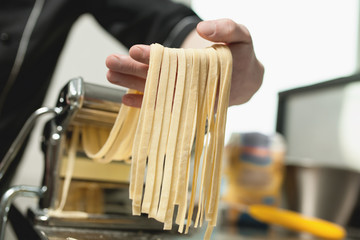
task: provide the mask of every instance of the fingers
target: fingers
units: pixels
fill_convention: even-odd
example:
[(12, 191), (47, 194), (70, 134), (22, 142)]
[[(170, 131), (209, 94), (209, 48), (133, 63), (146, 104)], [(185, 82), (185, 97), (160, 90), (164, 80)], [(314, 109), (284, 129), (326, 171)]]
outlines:
[(148, 69), (148, 65), (141, 62), (135, 60), (128, 56), (124, 55), (112, 54), (106, 58), (106, 65), (109, 69), (111, 71), (123, 74), (126, 74), (136, 76), (142, 78), (146, 78), (147, 73)]
[(139, 77), (132, 75), (121, 73), (109, 70), (107, 73), (107, 77), (108, 81), (114, 84), (125, 87), (127, 88), (136, 90), (142, 92), (144, 91), (145, 82), (145, 78)]
[(122, 103), (128, 106), (140, 108), (142, 103), (143, 95), (141, 94), (127, 94), (123, 96)]
[(130, 49), (129, 54), (130, 56), (125, 55), (113, 54), (107, 57), (106, 61), (106, 65), (109, 70), (107, 73), (107, 78), (111, 83), (143, 92), (144, 90), (145, 80), (147, 75), (149, 59), (150, 55), (150, 46), (144, 45), (135, 45)]
[(113, 54), (107, 57), (106, 61), (106, 65), (109, 70), (107, 73), (107, 78), (111, 83), (125, 87), (143, 92), (148, 69), (148, 65), (150, 54), (150, 47), (145, 45), (134, 45), (130, 50), (130, 56), (124, 55)]
[(137, 61), (148, 65), (149, 64), (150, 52), (150, 46), (148, 45), (142, 45), (138, 44), (140, 45), (134, 45), (134, 46), (130, 48), (129, 53), (130, 57)]
[(200, 36), (201, 36), (207, 40), (214, 42), (235, 43), (250, 43), (252, 42), (250, 33), (246, 27), (233, 21), (229, 19), (221, 19), (217, 20), (213, 20), (200, 22), (197, 26), (197, 30)]

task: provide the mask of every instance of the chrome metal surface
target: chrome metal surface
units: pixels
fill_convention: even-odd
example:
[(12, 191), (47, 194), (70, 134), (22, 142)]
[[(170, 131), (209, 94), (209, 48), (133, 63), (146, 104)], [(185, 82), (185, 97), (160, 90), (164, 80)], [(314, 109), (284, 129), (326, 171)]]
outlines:
[(7, 190), (4, 194), (1, 199), (0, 206), (0, 240), (4, 240), (5, 238), (5, 232), (7, 221), (7, 219), (11, 204), (13, 201), (15, 197), (41, 197), (46, 191), (46, 187), (38, 187), (30, 186), (18, 185), (20, 186), (15, 186)]
[(125, 94), (127, 92), (123, 89), (108, 88), (89, 83), (85, 83), (84, 87), (84, 91), (85, 95), (84, 96), (83, 109), (95, 109), (108, 112), (113, 112), (117, 113), (119, 109), (122, 102), (122, 98)]
[[(127, 92), (123, 89), (109, 88), (84, 82), (82, 78), (78, 77), (70, 80), (59, 93), (55, 109), (41, 108), (31, 118), (9, 152), (11, 157), (17, 152), (37, 117), (50, 111), (55, 115), (45, 125), (42, 140), (42, 145), (45, 161), (43, 183), (43, 187), (24, 188), (20, 187), (9, 190), (4, 200), (4, 209), (3, 213), (7, 215), (9, 203), (15, 195), (29, 196), (40, 198), (39, 207), (29, 218), (33, 221), (34, 227), (67, 228), (77, 227), (93, 229), (155, 229), (159, 230), (164, 227), (155, 220), (144, 217), (135, 217), (131, 215), (131, 207), (129, 203), (127, 183), (119, 181), (81, 179), (73, 177), (70, 188), (72, 192), (67, 199), (69, 205), (65, 205), (65, 211), (83, 211), (89, 214), (87, 219), (81, 219), (65, 217), (57, 218), (48, 216), (48, 209), (56, 209), (61, 197), (61, 186), (63, 179), (61, 165), (65, 162), (68, 140), (75, 125), (89, 124), (103, 126), (112, 126), (120, 109), (122, 98)], [(79, 148), (78, 158), (87, 158), (83, 154)], [(79, 203), (83, 209), (71, 209)], [(126, 176), (127, 170), (123, 170), (122, 176)], [(86, 199), (78, 202), (78, 197)], [(84, 172), (88, 168), (79, 168)], [(6, 223), (7, 217), (1, 219)], [(8, 164), (8, 160), (4, 162), (1, 164)]]
[(74, 119), (71, 120), (73, 124), (79, 124), (106, 125), (111, 126), (114, 122), (121, 105), (122, 99), (126, 92), (124, 89), (115, 89), (89, 83), (85, 83), (82, 78), (73, 78), (61, 92), (59, 97), (58, 106), (76, 106), (79, 111), (74, 115)]
[[(203, 240), (206, 226), (198, 229), (191, 228), (188, 234), (179, 234), (176, 227), (169, 231), (160, 230), (158, 231), (151, 231), (145, 230), (141, 231), (121, 230), (104, 230), (77, 228), (56, 228), (45, 226), (37, 226), (36, 229), (42, 237), (42, 240), (58, 240), (62, 239), (91, 240), (99, 239), (106, 240), (130, 240), (128, 239), (137, 240), (185, 240), (189, 239), (194, 240)], [(287, 231), (279, 228), (273, 227), (266, 229), (246, 227), (228, 226), (217, 226), (214, 230), (211, 239), (222, 240), (296, 240), (309, 239), (309, 237), (305, 235), (300, 235), (296, 233)]]
[(60, 114), (62, 110), (62, 108), (58, 107), (52, 108), (42, 107), (35, 111), (25, 123), (23, 127), (18, 135), (10, 147), (5, 156), (2, 160), (0, 164), (0, 182), (9, 167), (10, 166), (14, 159), (24, 142), (26, 138), (29, 134), (36, 121), (39, 117), (44, 115), (47, 114)]
[(99, 231), (100, 230), (116, 230), (114, 231), (123, 230), (138, 230), (163, 230), (163, 224), (153, 219), (149, 219), (146, 215), (140, 216), (134, 216), (130, 213), (131, 214), (89, 214), (86, 218), (77, 217), (79, 218), (69, 217), (59, 217), (49, 216), (47, 210), (35, 210), (33, 211), (29, 210), (29, 214), (32, 221), (36, 226), (42, 226), (62, 228), (71, 228), (90, 229)]
[(44, 137), (43, 142), (43, 146), (45, 149), (45, 168), (43, 184), (49, 189), (44, 195), (40, 202), (40, 206), (43, 208), (50, 208), (55, 206), (58, 190), (58, 185), (57, 180), (59, 176), (60, 159), (64, 142), (64, 135), (68, 129), (75, 115), (82, 106), (84, 93), (84, 83), (81, 77), (70, 80), (68, 83), (61, 91), (59, 95), (56, 107), (63, 109), (61, 113), (56, 115), (54, 119), (48, 122), (46, 126), (49, 135)]
[[(68, 136), (71, 135), (72, 129), (74, 125), (80, 125), (84, 124), (112, 126), (118, 113), (125, 90), (109, 88), (93, 84), (85, 83), (82, 78), (74, 78), (61, 90), (58, 99), (56, 106), (65, 109), (63, 113), (58, 115), (45, 126), (43, 147), (45, 154), (45, 169), (44, 184), (49, 189), (40, 201), (40, 209), (55, 209), (61, 197), (61, 186), (63, 179), (61, 174), (61, 165), (64, 164), (64, 156), (66, 156), (66, 145)], [(84, 219), (58, 218), (49, 217), (46, 211), (33, 216), (36, 224), (63, 227), (69, 227), (78, 226), (92, 228), (112, 228), (116, 229), (127, 228), (141, 228), (162, 229), (162, 225), (145, 218), (135, 220), (131, 218), (131, 209), (128, 196), (128, 186), (122, 188), (120, 182), (104, 182), (86, 179), (77, 179), (75, 176), (71, 183), (70, 188), (71, 193), (67, 199), (64, 211), (81, 211), (90, 214), (90, 219)], [(86, 158), (79, 149), (78, 157)], [(94, 197), (89, 198), (89, 194)]]
[(353, 171), (343, 169), (328, 167), (316, 167), (293, 165), (286, 166), (286, 174), (284, 184), (284, 188), (285, 204), (288, 209), (297, 211), (307, 216), (311, 216), (320, 218), (331, 221), (343, 226), (347, 225), (351, 214), (354, 208), (360, 188), (360, 173)]
[(115, 89), (89, 83), (85, 83), (81, 76), (70, 80), (60, 92), (56, 106), (65, 110), (56, 116), (53, 120), (49, 122), (45, 128), (47, 133), (43, 141), (45, 156), (45, 163), (44, 184), (49, 189), (41, 200), (40, 205), (43, 208), (54, 208), (58, 199), (59, 179), (59, 171), (67, 133), (71, 133), (72, 125), (90, 124), (111, 126), (114, 122), (121, 105), (122, 98), (126, 91), (119, 89)]

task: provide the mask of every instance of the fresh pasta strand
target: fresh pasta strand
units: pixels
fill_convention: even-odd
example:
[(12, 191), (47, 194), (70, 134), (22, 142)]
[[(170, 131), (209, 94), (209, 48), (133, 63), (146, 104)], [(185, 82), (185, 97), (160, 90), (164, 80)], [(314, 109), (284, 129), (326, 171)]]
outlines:
[[(179, 226), (179, 232), (188, 232), (192, 221), (196, 195), (199, 195), (198, 209), (195, 220), (195, 227), (202, 224), (203, 219), (209, 222), (205, 237), (209, 238), (216, 223), (219, 199), (222, 157), (224, 145), (224, 136), (231, 81), (232, 57), (229, 48), (225, 45), (218, 45), (205, 49), (170, 49), (166, 48), (159, 50), (159, 44), (152, 44), (151, 49), (149, 70), (144, 93), (143, 103), (133, 149), (138, 148), (133, 154), (132, 167), (132, 175), (131, 179), (139, 181), (145, 177), (145, 193), (143, 198), (137, 193), (137, 200), (133, 199), (133, 214), (140, 214), (140, 207), (142, 212), (164, 223), (164, 229), (172, 229), (174, 208), (178, 204), (176, 222)], [(167, 76), (177, 68), (177, 73), (175, 77), (169, 77), (168, 88), (164, 82), (164, 76)], [(196, 132), (194, 164), (190, 164), (191, 153)], [(190, 166), (193, 166), (192, 186), (189, 193)], [(169, 61), (169, 56), (176, 54), (177, 62)], [(217, 105), (215, 108), (216, 93), (219, 93)], [(147, 166), (147, 177), (145, 173), (147, 156), (149, 160)], [(188, 194), (190, 194), (190, 201), (188, 204)], [(196, 189), (199, 180), (200, 188)], [(185, 227), (186, 212), (187, 214), (187, 222)], [(135, 186), (140, 186), (138, 181)], [(174, 92), (171, 90), (176, 86)]]
[[(208, 222), (204, 238), (209, 239), (216, 224), (220, 193), (221, 170), (224, 145), (224, 138), (227, 110), (229, 101), (232, 67), (232, 57), (228, 46), (219, 44), (205, 49), (177, 49), (164, 47), (159, 44), (151, 44), (149, 68), (145, 85), (144, 95), (141, 109), (137, 111), (131, 108), (121, 108), (117, 119), (107, 139), (103, 140), (100, 145), (95, 140), (91, 140), (96, 133), (90, 128), (83, 132), (83, 137), (87, 138), (83, 144), (90, 156), (97, 160), (105, 163), (117, 159), (125, 158), (131, 154), (131, 170), (129, 192), (129, 196), (132, 201), (132, 210), (134, 215), (145, 213), (150, 217), (164, 223), (164, 230), (172, 229), (175, 209), (178, 208), (175, 222), (178, 226), (178, 231), (188, 233), (194, 217), (194, 227), (202, 226), (204, 220)], [(195, 148), (194, 160), (190, 155), (194, 144)], [(198, 208), (195, 215), (194, 211), (198, 195)], [(190, 167), (193, 171), (190, 177)]]
[(137, 121), (139, 113), (138, 109), (130, 107), (123, 105), (122, 108), (127, 108), (126, 117), (122, 124), (123, 126), (114, 139), (113, 145), (112, 145), (101, 159), (93, 159), (97, 162), (104, 163), (108, 163), (115, 160), (119, 161), (123, 160), (126, 161), (131, 158), (131, 154), (132, 144), (134, 140), (134, 134), (136, 130), (137, 125)]
[[(136, 134), (140, 134), (140, 142), (134, 143), (139, 145), (138, 151), (134, 157), (133, 162), (136, 162), (135, 179), (134, 183), (133, 202), (132, 204), (133, 208), (133, 214), (140, 215), (141, 211), (140, 212), (142, 198), (144, 177), (145, 173), (147, 155), (150, 141), (153, 121), (154, 115), (155, 103), (157, 92), (159, 74), (160, 74), (160, 64), (151, 64), (151, 61), (158, 63), (162, 61), (162, 54), (153, 54), (159, 58), (154, 59), (150, 59), (149, 71), (151, 74), (147, 76), (146, 84), (142, 106), (140, 115), (144, 111), (143, 119), (140, 119), (140, 124), (143, 125), (140, 132), (138, 129)], [(163, 48), (160, 44), (155, 44), (151, 49), (151, 53), (158, 52), (163, 52)]]
[(207, 230), (205, 234), (205, 238), (209, 238), (208, 236), (210, 235), (216, 225), (218, 209), (220, 194), (219, 195), (220, 189), (221, 173), (223, 153), (224, 149), (224, 140), (227, 112), (229, 101), (231, 79), (232, 69), (232, 58), (231, 53), (229, 49), (223, 45), (218, 45), (214, 47), (217, 51), (219, 58), (220, 66), (220, 80), (219, 97), (217, 110), (216, 123), (216, 133), (218, 142), (215, 150), (214, 167), (215, 169), (212, 181), (212, 191), (210, 197), (209, 203), (211, 212), (211, 218), (209, 222)]
[(199, 93), (197, 113), (198, 116), (197, 121), (196, 137), (195, 148), (195, 152), (193, 174), (192, 181), (191, 194), (191, 198), (189, 206), (188, 215), (186, 226), (185, 233), (188, 233), (189, 228), (191, 224), (197, 190), (198, 173), (199, 171), (200, 163), (203, 150), (205, 132), (206, 118), (205, 110), (204, 106), (205, 100), (204, 95), (206, 90), (206, 86), (207, 74), (208, 70), (207, 59), (204, 51), (198, 50), (196, 54), (200, 54), (200, 60), (199, 83)]
[(102, 145), (99, 144), (96, 146), (93, 144), (97, 138), (94, 137), (98, 134), (102, 134), (99, 132), (104, 131), (103, 128), (99, 127), (91, 126), (84, 126), (82, 130), (82, 131), (84, 135), (83, 139), (84, 149), (87, 156), (92, 159), (101, 159), (108, 151), (114, 144), (115, 139), (121, 128), (128, 111), (128, 108), (123, 107), (121, 106), (119, 113), (117, 116), (116, 120), (105, 142), (104, 141)]
[(65, 177), (63, 185), (62, 193), (59, 205), (56, 209), (49, 209), (49, 213), (48, 211), (49, 216), (56, 217), (65, 217), (80, 218), (84, 218), (88, 217), (88, 214), (84, 212), (76, 211), (64, 211), (64, 209), (67, 199), (68, 193), (70, 188), (70, 184), (72, 179), (72, 175), (76, 158), (77, 149), (79, 140), (79, 131), (80, 133), (79, 126), (74, 125), (73, 129), (68, 150), (68, 161), (67, 163)]
[(200, 226), (202, 226), (204, 215), (204, 208), (206, 200), (207, 192), (207, 188), (203, 189), (203, 186), (209, 186), (210, 168), (212, 160), (208, 158), (212, 156), (209, 151), (214, 148), (212, 146), (213, 141), (210, 136), (213, 131), (213, 118), (215, 102), (217, 86), (218, 86), (218, 76), (219, 72), (218, 69), (217, 56), (216, 51), (212, 48), (208, 48), (207, 50), (209, 65), (208, 77), (207, 82), (207, 89), (205, 97), (205, 105), (204, 110), (206, 113), (207, 123), (207, 127), (204, 151), (203, 163), (202, 166), (201, 179), (199, 193), (200, 191), (198, 211), (195, 223), (195, 227), (197, 227), (200, 220)]
[(156, 106), (154, 119), (152, 131), (150, 141), (147, 172), (146, 181), (145, 191), (142, 204), (142, 213), (149, 213), (150, 209), (153, 192), (154, 188), (156, 167), (157, 163), (158, 152), (161, 134), (164, 112), (165, 103), (167, 87), (169, 75), (169, 68), (170, 60), (169, 49), (164, 49), (164, 52), (162, 60), (161, 71), (159, 79), (158, 91), (156, 101)]
[(68, 152), (68, 160), (65, 177), (64, 183), (61, 200), (59, 205), (56, 211), (63, 211), (63, 209), (65, 205), (68, 193), (70, 187), (70, 183), (72, 178), (72, 173), (73, 173), (76, 155), (77, 145), (78, 147), (79, 133), (79, 127), (75, 125), (72, 134), (72, 136)]
[[(85, 217), (88, 215), (84, 212), (63, 211), (65, 205), (69, 190), (76, 159), (80, 137), (82, 138), (82, 146), (85, 153), (89, 158), (93, 158), (94, 161), (102, 163), (107, 163), (113, 160), (122, 160), (126, 161), (130, 158), (132, 145), (137, 124), (137, 119), (141, 110), (122, 105), (119, 111), (117, 118), (111, 131), (108, 127), (104, 127), (88, 125), (83, 126), (73, 125), (73, 129), (70, 140), (64, 184), (62, 191), (62, 196), (59, 205), (55, 210), (50, 209), (49, 213), (53, 216), (60, 216)], [(104, 155), (100, 160), (95, 158), (97, 154)], [(129, 90), (129, 93), (138, 93), (136, 90)], [(108, 144), (111, 140), (112, 144)], [(124, 115), (121, 118), (120, 115)]]
[[(166, 215), (167, 210), (171, 207), (170, 197), (172, 194), (171, 189), (178, 189), (172, 187), (177, 184), (177, 170), (180, 166), (180, 160), (178, 152), (180, 151), (179, 141), (182, 137), (184, 133), (185, 129), (184, 124), (185, 123), (184, 119), (185, 115), (182, 113), (188, 101), (189, 91), (187, 91), (190, 79), (189, 75), (186, 71), (182, 77), (185, 79), (177, 80), (177, 82), (182, 85), (181, 89), (176, 89), (176, 93), (179, 90), (179, 94), (175, 93), (175, 97), (179, 97), (174, 99), (174, 104), (176, 103), (173, 108), (174, 113), (174, 119), (171, 119), (172, 123), (171, 130), (174, 126), (178, 129), (171, 131), (170, 129), (169, 138), (169, 144), (168, 142), (169, 149), (167, 149), (165, 160), (164, 173), (162, 182), (162, 186), (159, 206), (156, 218), (159, 222), (164, 222)], [(182, 65), (178, 64), (182, 67), (191, 64), (191, 59), (192, 57), (184, 52), (185, 62), (186, 65)], [(188, 68), (184, 68), (185, 71)]]
[(170, 195), (167, 204), (171, 204), (164, 209), (167, 209), (165, 213), (163, 210), (164, 217), (163, 215), (161, 219), (165, 218), (164, 225), (164, 229), (172, 229), (172, 224), (174, 208), (177, 179), (176, 175), (178, 167), (179, 159), (180, 158), (176, 158), (177, 140), (179, 137), (179, 132), (181, 120), (180, 118), (181, 114), (181, 110), (183, 105), (183, 101), (186, 75), (186, 55), (184, 49), (178, 49), (178, 64), (177, 81), (172, 113), (170, 130), (166, 150), (166, 157), (167, 161), (172, 161), (171, 177), (170, 181)]
[[(173, 104), (172, 101), (175, 93), (177, 97), (181, 93), (183, 88), (179, 84), (177, 87), (178, 92), (174, 93), (174, 90), (177, 72), (178, 61), (178, 54), (183, 55), (177, 51), (170, 51), (170, 63), (169, 80), (166, 98), (166, 103), (164, 115), (164, 119), (161, 136), (158, 156), (157, 163), (156, 177), (154, 193), (153, 193), (150, 212), (149, 217), (157, 218), (160, 192), (160, 188), (162, 184), (163, 177), (163, 168), (165, 157), (165, 152), (170, 152), (166, 149), (171, 146), (171, 141), (175, 142), (169, 139), (171, 134), (169, 134), (169, 128), (173, 129), (177, 127), (179, 123), (178, 119), (172, 118), (173, 115), (171, 113)], [(177, 131), (171, 131), (176, 135), (177, 135)], [(178, 106), (175, 102), (173, 106)], [(181, 77), (178, 72), (178, 77), (182, 78)], [(183, 81), (180, 82), (182, 85)], [(168, 145), (168, 140), (170, 141)]]
[[(140, 109), (130, 107), (125, 105), (121, 105), (115, 121), (110, 131), (105, 127), (89, 125), (82, 126), (81, 131), (83, 149), (88, 158), (100, 163), (107, 163), (114, 160), (127, 160), (131, 155), (134, 132), (136, 130), (137, 120), (139, 116)], [(134, 94), (138, 94), (139, 92), (135, 90), (129, 89), (127, 93)]]
[(189, 96), (188, 103), (186, 107), (185, 116), (185, 129), (183, 137), (181, 140), (181, 146), (179, 154), (180, 159), (180, 163), (178, 173), (178, 185), (177, 187), (178, 191), (176, 196), (179, 203), (179, 209), (177, 217), (176, 222), (179, 226), (179, 232), (183, 232), (185, 218), (187, 207), (188, 188), (189, 176), (189, 171), (191, 151), (193, 141), (193, 137), (195, 133), (196, 125), (196, 113), (198, 106), (198, 91), (199, 83), (200, 61), (200, 57), (195, 50), (189, 51), (192, 56), (192, 62), (191, 77), (189, 89)]

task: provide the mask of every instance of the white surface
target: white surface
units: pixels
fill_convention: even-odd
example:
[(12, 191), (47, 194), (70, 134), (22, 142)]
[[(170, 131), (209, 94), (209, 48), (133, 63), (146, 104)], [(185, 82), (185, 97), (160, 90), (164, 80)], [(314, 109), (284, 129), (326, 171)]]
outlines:
[(341, 153), (343, 154), (344, 164), (349, 167), (354, 168), (360, 172), (360, 82), (357, 82), (347, 85), (344, 91), (344, 99), (342, 109), (340, 116), (339, 132)]
[(325, 88), (321, 90), (295, 94), (287, 98), (287, 105), (284, 118), (287, 123), (284, 130), (286, 132), (288, 144), (288, 163), (314, 166), (330, 166), (360, 171), (360, 150), (359, 146), (360, 126), (360, 82), (354, 82), (343, 86)]
[(288, 154), (293, 158), (288, 158), (288, 162), (304, 164), (329, 165), (335, 166), (340, 164), (339, 161), (342, 157), (340, 150), (339, 137), (339, 121), (343, 97), (343, 87), (335, 87), (337, 88), (326, 89), (315, 92), (308, 92), (301, 94), (297, 94), (288, 98), (285, 121), (287, 122), (284, 129), (286, 133), (288, 143)]
[(281, 0), (221, 0), (192, 0), (192, 6), (204, 19), (229, 18), (248, 27), (252, 35), (256, 54), (265, 66), (265, 75), (263, 85), (250, 102), (244, 105), (230, 108), (227, 125), (227, 137), (231, 131), (258, 131), (271, 134), (275, 128), (277, 105), (277, 93), (280, 91), (352, 74), (357, 68), (357, 54), (358, 21), (359, 1), (355, 0), (342, 1), (338, 0), (297, 0), (293, 1)]

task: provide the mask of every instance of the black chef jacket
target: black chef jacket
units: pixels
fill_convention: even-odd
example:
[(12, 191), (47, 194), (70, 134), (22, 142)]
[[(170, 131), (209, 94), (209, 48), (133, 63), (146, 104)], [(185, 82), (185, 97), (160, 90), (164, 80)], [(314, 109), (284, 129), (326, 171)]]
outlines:
[(127, 47), (140, 43), (149, 44), (157, 42), (172, 47), (179, 47), (186, 36), (200, 20), (193, 11), (186, 6), (165, 0), (0, 0), (0, 162), (10, 145), (31, 113), (41, 106), (52, 76), (55, 66), (68, 34), (75, 21), (83, 14), (88, 13), (92, 14), (105, 29)]

